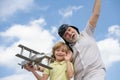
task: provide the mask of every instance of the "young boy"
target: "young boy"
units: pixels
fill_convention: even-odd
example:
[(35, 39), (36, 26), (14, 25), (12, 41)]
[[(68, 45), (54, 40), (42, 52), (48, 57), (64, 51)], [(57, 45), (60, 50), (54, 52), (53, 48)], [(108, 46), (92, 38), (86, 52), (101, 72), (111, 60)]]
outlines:
[(55, 44), (52, 49), (52, 54), (53, 52), (52, 56), (54, 59), (55, 60), (51, 62), (49, 66), (53, 68), (54, 69), (46, 69), (46, 67), (43, 73), (43, 76), (40, 76), (36, 71), (36, 70), (28, 65), (25, 66), (25, 67), (27, 70), (32, 72), (38, 80), (47, 80), (50, 76), (50, 80), (70, 80), (70, 78), (72, 78), (74, 74), (73, 66), (71, 62), (72, 53), (64, 42), (59, 42)]

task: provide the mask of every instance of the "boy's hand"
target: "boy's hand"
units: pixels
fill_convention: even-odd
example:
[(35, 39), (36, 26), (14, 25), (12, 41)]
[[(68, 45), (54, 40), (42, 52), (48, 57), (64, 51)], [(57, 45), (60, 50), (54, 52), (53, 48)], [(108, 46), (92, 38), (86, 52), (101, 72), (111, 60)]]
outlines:
[(28, 64), (27, 63), (24, 67), (26, 70), (31, 71), (35, 71), (34, 67)]
[(64, 57), (66, 61), (71, 61), (72, 56), (72, 52), (69, 50), (65, 56), (66, 57)]

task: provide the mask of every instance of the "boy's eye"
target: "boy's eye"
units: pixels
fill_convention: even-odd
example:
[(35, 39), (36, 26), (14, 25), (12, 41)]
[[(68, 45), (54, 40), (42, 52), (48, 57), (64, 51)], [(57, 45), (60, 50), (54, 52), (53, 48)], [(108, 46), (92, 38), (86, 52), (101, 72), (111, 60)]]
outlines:
[(56, 51), (60, 51), (58, 48)]
[(62, 50), (62, 52), (65, 52), (65, 50)]
[(65, 52), (65, 50), (56, 49), (58, 50), (55, 51), (58, 51)]

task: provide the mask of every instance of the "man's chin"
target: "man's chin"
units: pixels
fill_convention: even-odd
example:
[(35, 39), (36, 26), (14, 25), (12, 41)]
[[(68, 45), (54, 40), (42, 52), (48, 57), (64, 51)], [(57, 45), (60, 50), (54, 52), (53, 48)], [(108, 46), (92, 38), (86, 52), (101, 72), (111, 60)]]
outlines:
[(76, 39), (73, 39), (68, 42), (73, 43), (77, 41)]
[(75, 38), (73, 38), (67, 42), (72, 43), (73, 43), (77, 41), (77, 38), (73, 37)]
[(76, 42), (78, 38), (77, 35), (73, 37), (71, 41), (72, 43)]

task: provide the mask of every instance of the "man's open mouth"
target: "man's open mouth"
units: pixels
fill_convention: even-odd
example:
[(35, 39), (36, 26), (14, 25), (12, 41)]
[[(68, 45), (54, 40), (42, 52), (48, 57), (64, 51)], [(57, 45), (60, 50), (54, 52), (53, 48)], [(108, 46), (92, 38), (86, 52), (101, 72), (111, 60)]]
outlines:
[(75, 33), (73, 33), (71, 37), (73, 40), (76, 36)]

